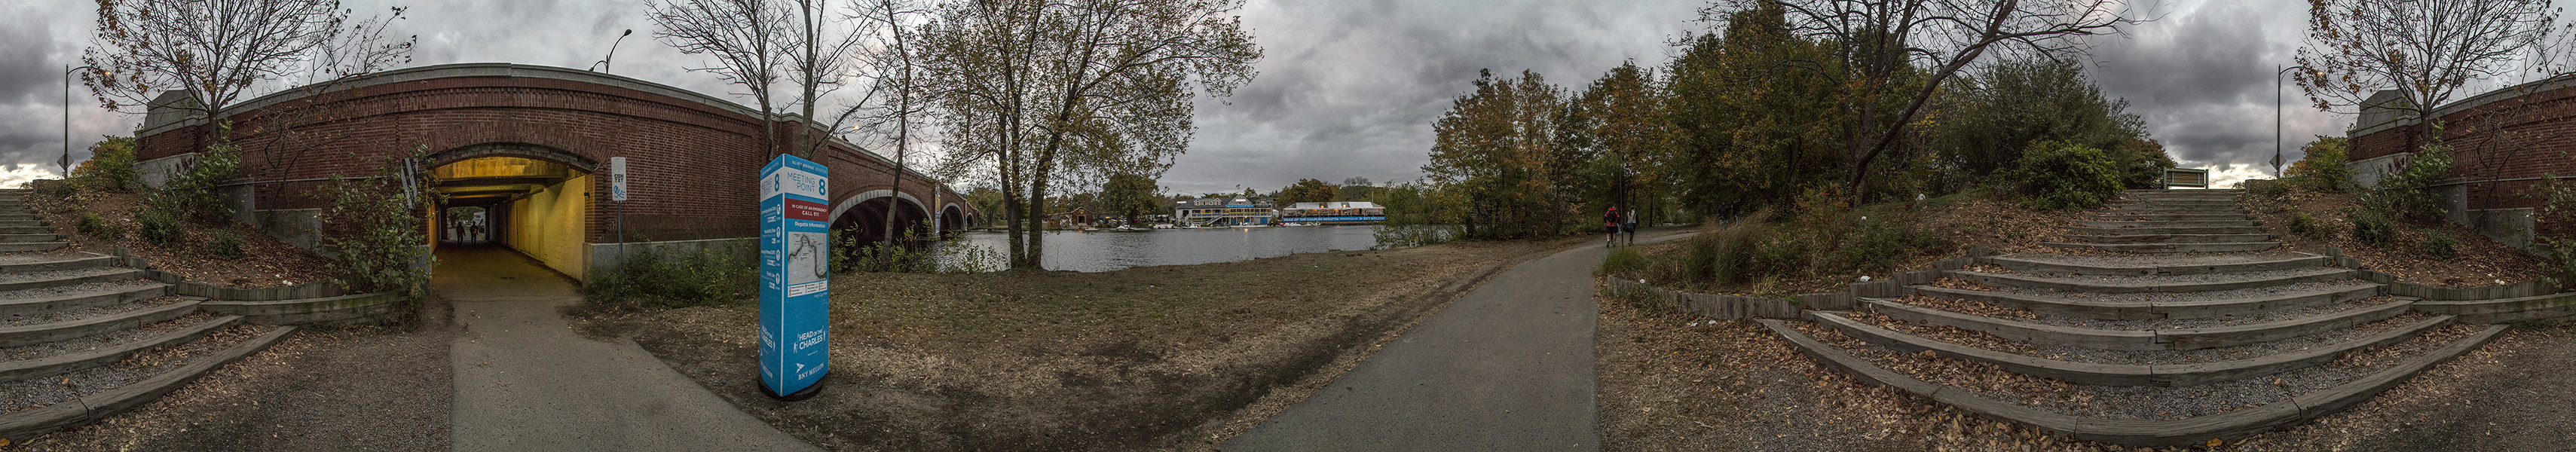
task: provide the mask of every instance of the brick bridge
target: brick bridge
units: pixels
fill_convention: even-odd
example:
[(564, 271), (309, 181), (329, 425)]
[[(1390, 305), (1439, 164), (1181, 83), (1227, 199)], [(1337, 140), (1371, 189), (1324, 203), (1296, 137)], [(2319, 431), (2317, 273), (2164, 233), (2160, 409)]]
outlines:
[[(876, 237), (891, 207), (899, 225), (912, 226), (932, 219), (934, 199), (942, 229), (960, 228), (980, 215), (956, 192), (917, 172), (905, 171), (898, 182), (890, 159), (828, 136), (820, 126), (793, 115), (764, 116), (753, 109), (707, 95), (635, 79), (567, 68), (476, 62), (411, 68), (294, 89), (244, 102), (225, 111), (233, 141), (243, 149), (242, 179), (226, 187), (241, 219), (300, 246), (314, 247), (320, 209), (328, 205), (311, 194), (331, 177), (376, 177), (418, 153), (415, 167), (441, 176), (436, 189), (447, 196), (430, 220), (442, 241), (486, 240), (511, 247), (579, 280), (591, 269), (608, 267), (630, 250), (704, 249), (758, 235), (757, 173), (774, 156), (794, 150), (803, 137), (825, 137), (816, 160), (830, 167), (833, 227)], [(176, 109), (155, 108), (139, 133), (145, 179), (154, 181), (187, 164), (216, 131), (207, 122)], [(631, 182), (628, 202), (609, 200), (609, 158), (626, 157)], [(469, 234), (470, 208), (484, 209), (484, 234)], [(761, 149), (762, 127), (772, 128), (780, 138), (776, 149)]]

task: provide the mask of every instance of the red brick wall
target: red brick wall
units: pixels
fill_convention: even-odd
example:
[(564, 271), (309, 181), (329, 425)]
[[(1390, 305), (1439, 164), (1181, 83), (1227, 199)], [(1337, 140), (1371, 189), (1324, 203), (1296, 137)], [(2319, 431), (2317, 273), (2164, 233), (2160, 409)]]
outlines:
[[(2531, 208), (2541, 204), (2526, 193), (2539, 183), (2535, 181), (2482, 182), (2503, 179), (2524, 179), (2551, 176), (2576, 176), (2576, 85), (2512, 97), (2443, 115), (2441, 137), (2454, 149), (2452, 179), (2466, 183), (2468, 209)], [(2411, 151), (2421, 127), (2399, 126), (2356, 137), (2350, 156), (2355, 161)], [(2576, 234), (2576, 225), (2539, 225), (2543, 234)]]
[[(631, 195), (623, 210), (628, 231), (657, 241), (754, 236), (757, 228), (757, 173), (777, 152), (759, 149), (761, 119), (691, 100), (598, 83), (535, 77), (460, 76), (366, 86), (303, 100), (294, 100), (233, 115), (233, 138), (244, 150), (244, 177), (268, 181), (375, 175), (393, 160), (419, 148), (431, 154), (489, 144), (530, 144), (589, 159), (604, 174), (610, 157), (628, 157)], [(886, 166), (836, 143), (827, 145), (820, 162), (832, 168), (835, 200), (886, 185)], [(147, 160), (194, 151), (212, 130), (206, 126), (192, 126), (143, 137), (140, 157)], [(259, 209), (326, 207), (308, 194), (319, 182), (260, 183), (258, 192)], [(618, 206), (606, 198), (608, 178), (596, 177), (592, 188), (590, 242), (614, 242), (612, 219)], [(929, 182), (912, 174), (902, 191), (928, 201)], [(792, 148), (786, 135), (800, 129), (794, 122), (777, 122), (782, 151)]]

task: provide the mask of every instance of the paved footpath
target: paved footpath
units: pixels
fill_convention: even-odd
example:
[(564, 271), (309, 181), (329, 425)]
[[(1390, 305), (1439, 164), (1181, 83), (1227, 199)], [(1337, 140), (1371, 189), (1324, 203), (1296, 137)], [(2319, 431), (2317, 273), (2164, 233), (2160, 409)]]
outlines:
[(596, 340), (575, 335), (557, 310), (581, 300), (571, 282), (528, 259), (505, 249), (456, 247), (442, 250), (432, 286), (453, 303), (455, 322), (462, 328), (451, 348), (455, 391), (452, 407), (452, 449), (460, 451), (818, 451), (743, 412), (657, 360), (628, 339)]
[[(1607, 254), (1602, 243), (1592, 242), (1508, 269), (1419, 324), (1314, 395), (1220, 446), (1223, 451), (1488, 451), (1535, 450), (1598, 451), (1594, 339), (1597, 315), (1591, 272)], [(1640, 245), (1682, 237), (1670, 236), (1637, 239)]]

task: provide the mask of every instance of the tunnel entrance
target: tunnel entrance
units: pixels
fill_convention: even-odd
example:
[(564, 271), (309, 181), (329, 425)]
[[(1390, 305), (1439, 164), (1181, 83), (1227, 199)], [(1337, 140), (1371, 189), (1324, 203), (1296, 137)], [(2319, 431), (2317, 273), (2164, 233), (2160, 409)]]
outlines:
[(495, 246), (515, 251), (575, 280), (582, 281), (588, 268), (588, 236), (591, 174), (570, 165), (549, 160), (514, 156), (481, 156), (437, 166), (433, 171), (439, 180), (433, 188), (447, 197), (434, 219), (442, 246), (474, 247)]

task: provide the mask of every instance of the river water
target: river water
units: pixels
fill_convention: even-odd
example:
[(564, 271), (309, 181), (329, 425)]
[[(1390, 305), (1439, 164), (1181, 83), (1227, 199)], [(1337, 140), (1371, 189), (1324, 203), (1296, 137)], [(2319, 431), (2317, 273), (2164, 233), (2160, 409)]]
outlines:
[[(1045, 269), (1097, 272), (1147, 266), (1197, 264), (1238, 261), (1300, 253), (1370, 249), (1374, 244), (1375, 225), (1348, 225), (1342, 226), (1176, 229), (1153, 230), (1148, 232), (1070, 231), (1046, 232), (1041, 264)], [(1006, 257), (1008, 235), (998, 232), (967, 232), (961, 241), (952, 243), (986, 248)]]

